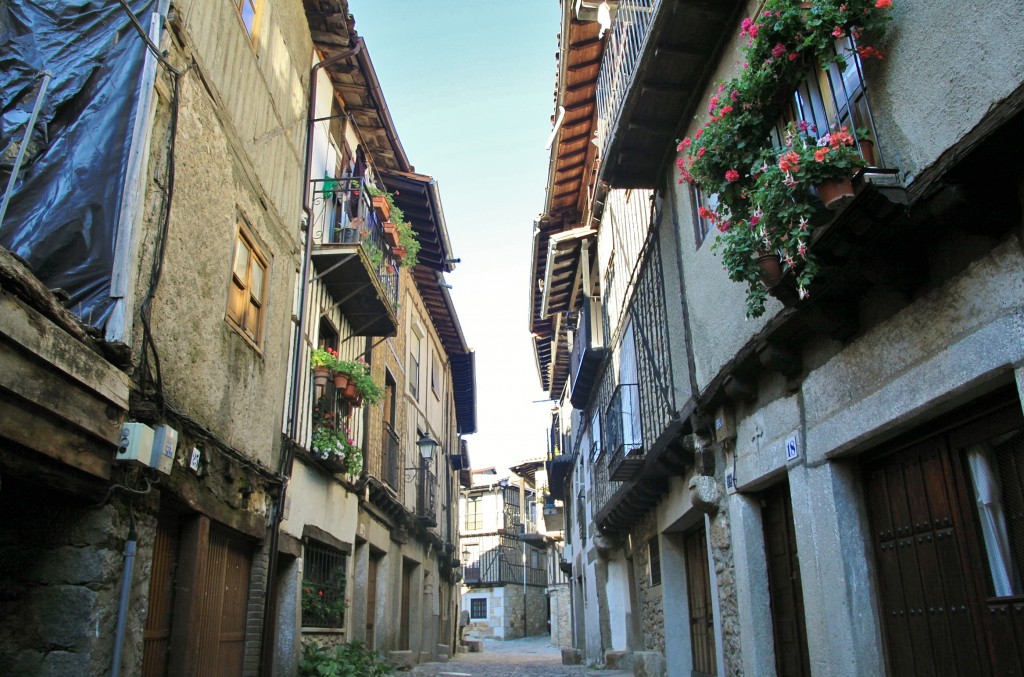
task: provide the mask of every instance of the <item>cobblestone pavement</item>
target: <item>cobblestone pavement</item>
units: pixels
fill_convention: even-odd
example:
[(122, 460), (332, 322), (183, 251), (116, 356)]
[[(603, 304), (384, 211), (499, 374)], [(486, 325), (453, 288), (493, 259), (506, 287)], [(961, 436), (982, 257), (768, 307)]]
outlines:
[(425, 663), (404, 674), (437, 677), (580, 677), (586, 675), (594, 677), (632, 677), (633, 673), (629, 671), (589, 669), (585, 666), (562, 666), (560, 649), (551, 645), (549, 636), (539, 636), (505, 641), (485, 640), (483, 653), (461, 653), (448, 663)]

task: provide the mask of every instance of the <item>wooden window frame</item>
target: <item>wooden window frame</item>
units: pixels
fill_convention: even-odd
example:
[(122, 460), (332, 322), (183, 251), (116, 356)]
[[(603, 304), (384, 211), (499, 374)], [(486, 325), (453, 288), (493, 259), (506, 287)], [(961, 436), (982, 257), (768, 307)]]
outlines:
[(410, 329), (409, 361), (407, 387), (410, 394), (414, 400), (418, 401), (420, 396), (421, 366), (421, 358), (423, 339), (424, 338), (417, 326), (413, 325)]
[[(238, 18), (243, 28), (246, 32), (253, 47), (255, 48), (259, 32), (259, 26), (261, 22), (262, 14), (263, 0), (231, 0)], [(251, 23), (247, 25), (243, 12), (243, 7), (247, 5), (251, 6), (253, 13)]]
[(430, 379), (431, 383), (431, 389), (436, 398), (440, 399), (441, 395), (441, 375), (440, 360), (435, 352), (431, 351), (431, 375)]
[[(225, 317), (228, 324), (258, 353), (262, 353), (261, 347), (265, 332), (268, 285), (270, 274), (270, 259), (264, 254), (244, 217), (239, 214), (233, 243), (230, 272), (228, 284), (228, 299)], [(249, 254), (245, 272), (245, 280), (241, 279), (236, 270), (238, 261), (239, 245), (244, 246)], [(252, 272), (254, 263), (262, 270), (262, 277), (259, 298), (254, 297), (252, 293)], [(237, 294), (245, 294), (245, 311), (240, 315), (233, 310)], [(253, 331), (247, 316), (251, 305), (256, 305), (255, 331)]]
[(657, 535), (648, 541), (648, 556), (649, 582), (652, 587), (661, 585), (662, 581), (660, 546)]
[(479, 531), (483, 529), (483, 514), (481, 508), (482, 499), (479, 495), (474, 497), (467, 497), (466, 504), (466, 512), (465, 527), (467, 531)]

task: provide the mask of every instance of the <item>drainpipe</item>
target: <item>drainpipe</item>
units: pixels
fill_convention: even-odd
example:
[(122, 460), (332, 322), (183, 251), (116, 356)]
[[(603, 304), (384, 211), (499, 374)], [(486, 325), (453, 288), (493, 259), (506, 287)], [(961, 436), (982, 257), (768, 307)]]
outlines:
[(310, 71), (310, 77), (307, 116), (307, 131), (305, 163), (302, 178), (302, 208), (306, 218), (306, 231), (300, 280), (299, 321), (294, 337), (294, 351), (291, 376), (292, 388), (287, 437), (284, 441), (279, 471), (281, 482), (276, 503), (271, 519), (267, 563), (267, 580), (262, 621), (260, 675), (272, 675), (274, 624), (271, 614), (276, 593), (279, 532), (285, 506), (287, 487), (294, 455), (295, 441), (297, 434), (300, 399), (297, 392), (299, 384), (304, 354), (302, 347), (306, 331), (309, 270), (311, 265), (313, 215), (308, 205), (310, 193), (309, 173), (312, 163), (318, 71), (323, 68), (354, 55), (362, 49), (361, 40), (354, 47), (336, 54), (313, 65)]
[(30, 118), (27, 124), (24, 136), (15, 160), (6, 190), (0, 203), (0, 225), (2, 225), (21, 167), (27, 148), (31, 142), (31, 138), (36, 123), (52, 77), (51, 71), (45, 69), (42, 73), (42, 80)]
[(137, 535), (134, 515), (130, 512), (130, 526), (127, 540), (125, 544), (123, 574), (115, 633), (111, 671), (111, 677), (120, 677), (121, 667), (125, 629), (130, 598), (130, 591), (133, 574), (134, 563), (137, 547)]

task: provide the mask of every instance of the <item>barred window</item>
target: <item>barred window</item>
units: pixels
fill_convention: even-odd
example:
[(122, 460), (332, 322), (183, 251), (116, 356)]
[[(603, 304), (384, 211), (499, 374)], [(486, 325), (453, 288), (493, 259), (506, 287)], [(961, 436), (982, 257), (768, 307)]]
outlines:
[(470, 619), (487, 619), (487, 598), (472, 598), (470, 601)]
[(345, 571), (346, 557), (344, 553), (325, 544), (310, 540), (304, 547), (304, 576), (302, 590), (302, 626), (308, 627), (340, 628), (344, 626), (344, 613), (347, 607), (345, 599)]

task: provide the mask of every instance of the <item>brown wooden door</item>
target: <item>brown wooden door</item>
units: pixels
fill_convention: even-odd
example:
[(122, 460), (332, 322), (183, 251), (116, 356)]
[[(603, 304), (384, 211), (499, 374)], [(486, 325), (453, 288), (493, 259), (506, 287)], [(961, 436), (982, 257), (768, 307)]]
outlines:
[(399, 633), (399, 648), (404, 649), (411, 649), (410, 643), (411, 597), (412, 580), (414, 569), (414, 565), (407, 561), (403, 561), (401, 599), (401, 609)]
[(243, 666), (247, 602), (250, 567), (250, 549), (247, 543), (225, 531), (211, 528), (208, 555), (203, 581), (200, 617), (197, 630), (198, 675), (213, 677), (233, 677), (241, 675)]
[(153, 547), (153, 559), (148, 598), (148, 612), (143, 634), (144, 642), (142, 677), (164, 677), (167, 673), (167, 665), (170, 642), (175, 577), (180, 537), (180, 524), (177, 518), (169, 514), (161, 514), (158, 520)]
[[(893, 449), (892, 453), (865, 466), (865, 487), (879, 581), (880, 607), (885, 631), (887, 656), (892, 675), (964, 675), (1024, 675), (1024, 595), (994, 597), (992, 577), (980, 528), (976, 494), (966, 462), (966, 451), (983, 447), (991, 450), (1010, 447), (1010, 455), (1024, 462), (1024, 426), (1020, 406), (1015, 400), (984, 412), (966, 411), (945, 420), (961, 422), (959, 427), (938, 431)], [(1020, 481), (1003, 474), (1003, 500), (1020, 491)], [(1015, 517), (1009, 509), (1005, 515), (1010, 525), (1024, 513)], [(1016, 566), (1024, 565), (1024, 558), (1018, 550)]]
[(365, 643), (369, 649), (375, 649), (375, 627), (377, 603), (377, 581), (380, 557), (371, 553), (369, 558), (366, 595), (366, 626)]
[(684, 549), (686, 565), (687, 587), (693, 677), (709, 677), (717, 674), (713, 612), (705, 527), (701, 527), (684, 535)]
[(778, 677), (810, 677), (810, 672), (802, 589), (788, 482), (783, 482), (764, 493), (761, 499), (774, 638), (776, 668)]

